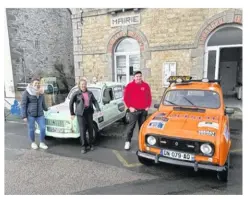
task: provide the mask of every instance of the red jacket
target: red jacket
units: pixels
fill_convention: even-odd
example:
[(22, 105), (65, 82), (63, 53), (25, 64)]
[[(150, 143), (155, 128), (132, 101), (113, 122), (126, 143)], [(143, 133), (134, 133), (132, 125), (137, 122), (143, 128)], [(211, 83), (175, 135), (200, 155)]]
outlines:
[(131, 81), (126, 87), (124, 91), (124, 101), (126, 105), (128, 108), (132, 107), (136, 109), (143, 109), (150, 108), (152, 101), (151, 91), (149, 85), (143, 81), (139, 84), (135, 83), (135, 81)]

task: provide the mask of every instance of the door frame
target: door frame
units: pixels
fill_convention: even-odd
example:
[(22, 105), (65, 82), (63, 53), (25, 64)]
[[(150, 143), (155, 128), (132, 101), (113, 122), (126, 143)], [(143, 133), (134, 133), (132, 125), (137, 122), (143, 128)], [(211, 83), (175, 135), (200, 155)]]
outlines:
[(219, 76), (219, 68), (220, 54), (220, 50), (223, 48), (232, 48), (243, 47), (243, 44), (235, 44), (233, 45), (227, 45), (211, 46), (207, 46), (205, 52), (205, 57), (204, 62), (205, 60), (205, 65), (203, 73), (203, 78), (207, 78), (208, 68), (208, 57), (209, 51), (216, 51), (216, 55), (215, 70), (214, 79), (217, 80), (218, 80)]

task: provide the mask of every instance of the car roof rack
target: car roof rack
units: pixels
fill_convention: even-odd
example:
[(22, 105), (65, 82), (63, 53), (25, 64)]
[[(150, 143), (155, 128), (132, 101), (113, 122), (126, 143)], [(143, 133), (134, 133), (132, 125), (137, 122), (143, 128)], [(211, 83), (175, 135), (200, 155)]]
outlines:
[(192, 79), (192, 77), (190, 76), (171, 76), (168, 78), (168, 82), (169, 82), (171, 86), (172, 83), (186, 85), (184, 84), (188, 84), (194, 82), (198, 82), (213, 83), (218, 83), (220, 85), (221, 80), (211, 79), (213, 80), (205, 78), (197, 80), (196, 79)]

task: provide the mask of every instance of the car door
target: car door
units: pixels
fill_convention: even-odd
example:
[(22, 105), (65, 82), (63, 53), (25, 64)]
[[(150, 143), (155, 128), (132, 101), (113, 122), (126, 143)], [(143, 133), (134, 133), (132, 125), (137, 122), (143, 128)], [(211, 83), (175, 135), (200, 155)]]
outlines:
[(114, 100), (113, 92), (113, 88), (111, 87), (106, 87), (103, 92), (103, 101), (109, 101), (108, 103), (104, 103), (102, 107), (102, 109), (104, 116), (104, 126), (106, 126), (114, 122), (115, 121), (115, 117), (117, 117), (116, 108), (116, 102)]
[(114, 115), (117, 120), (123, 118), (125, 116), (126, 112), (126, 110), (125, 105), (123, 101), (123, 97), (124, 87), (122, 85), (118, 85), (113, 87), (113, 93), (114, 97), (113, 104), (114, 104), (116, 108), (115, 109), (115, 113)]

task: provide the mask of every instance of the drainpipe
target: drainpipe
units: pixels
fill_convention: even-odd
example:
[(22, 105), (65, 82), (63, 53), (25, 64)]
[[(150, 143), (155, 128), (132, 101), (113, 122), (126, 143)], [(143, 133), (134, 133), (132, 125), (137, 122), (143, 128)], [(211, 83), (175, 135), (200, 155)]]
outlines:
[(26, 80), (26, 70), (24, 58), (22, 58), (22, 65), (23, 69), (24, 79), (25, 83), (27, 83)]

